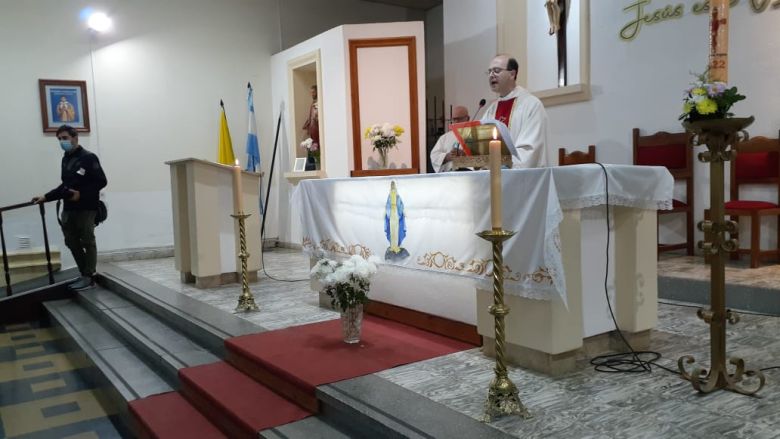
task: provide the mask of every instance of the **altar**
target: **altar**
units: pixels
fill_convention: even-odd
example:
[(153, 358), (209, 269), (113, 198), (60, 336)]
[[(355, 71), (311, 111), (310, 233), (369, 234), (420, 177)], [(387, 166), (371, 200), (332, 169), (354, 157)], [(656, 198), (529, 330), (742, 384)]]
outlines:
[[(609, 257), (609, 274), (606, 284), (620, 329), (634, 334), (651, 329), (656, 321), (657, 295), (656, 272), (656, 210), (671, 208), (673, 181), (666, 168), (592, 164), (575, 166), (503, 171), (504, 228), (518, 233), (504, 245), (504, 265), (506, 300), (512, 310), (506, 323), (510, 358), (521, 364), (550, 372), (550, 362), (581, 347), (583, 339), (615, 329), (606, 304), (605, 267)], [(293, 196), (293, 203), (301, 214), (303, 249), (313, 256), (378, 255), (383, 261), (371, 287), (370, 296), (373, 300), (476, 326), (488, 351), (493, 337), (492, 317), (486, 311), (492, 301), (491, 246), (474, 234), (490, 228), (489, 173), (475, 172), (302, 181)], [(388, 216), (391, 188), (396, 191), (401, 255), (388, 251), (390, 228)], [(607, 207), (610, 220), (607, 233)]]

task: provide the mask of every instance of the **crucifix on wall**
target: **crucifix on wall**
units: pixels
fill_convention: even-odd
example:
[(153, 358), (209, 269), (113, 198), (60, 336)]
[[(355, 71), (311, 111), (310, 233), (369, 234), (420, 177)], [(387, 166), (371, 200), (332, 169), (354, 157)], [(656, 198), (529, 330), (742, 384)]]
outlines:
[(567, 0), (547, 0), (545, 6), (550, 24), (549, 35), (556, 35), (557, 41), (558, 80), (558, 86), (562, 87), (567, 85), (567, 42), (566, 33), (567, 11)]

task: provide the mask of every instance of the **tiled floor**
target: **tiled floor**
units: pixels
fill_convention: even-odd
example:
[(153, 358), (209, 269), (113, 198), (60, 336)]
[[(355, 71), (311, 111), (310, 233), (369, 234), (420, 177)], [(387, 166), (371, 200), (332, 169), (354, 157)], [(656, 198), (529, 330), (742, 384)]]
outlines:
[[(556, 379), (510, 366), (510, 376), (520, 389), (520, 397), (534, 416), (530, 421), (508, 416), (497, 420), (490, 425), (518, 437), (593, 438), (780, 438), (780, 369), (766, 370), (767, 384), (758, 397), (747, 397), (723, 391), (701, 396), (688, 383), (675, 375), (657, 368), (651, 373), (614, 374), (595, 372), (583, 357), (576, 372)], [(493, 361), (473, 349), (468, 351), (384, 371), (378, 375), (410, 390), (477, 419), (481, 417), (487, 388), (492, 376)], [(262, 311), (242, 316), (266, 328), (273, 329), (336, 318), (335, 312), (319, 308), (317, 294), (311, 291), (307, 281), (289, 283), (263, 277), (251, 288)], [(660, 364), (675, 369), (677, 358), (683, 355), (692, 355), (706, 366), (709, 362), (709, 328), (695, 316), (695, 308), (661, 304), (659, 308), (659, 323), (652, 335), (651, 348), (662, 354)], [(742, 357), (750, 368), (780, 367), (780, 318), (743, 315), (742, 322), (727, 329), (728, 354)], [(237, 284), (205, 291), (182, 285), (170, 259), (115, 263), (170, 288), (198, 299), (231, 313), (237, 301), (239, 290)], [(277, 250), (265, 254), (266, 269), (274, 277), (288, 279), (306, 279), (309, 259), (300, 252)], [(659, 263), (659, 273), (682, 276), (686, 273), (707, 273), (709, 268), (693, 260), (664, 258)], [(745, 273), (744, 278), (756, 281), (765, 274), (772, 277), (772, 266)]]
[[(768, 261), (759, 267), (754, 269), (749, 268), (749, 259), (747, 255), (742, 255), (741, 259), (737, 261), (727, 260), (726, 271), (726, 279), (727, 283), (747, 286), (780, 289), (780, 263)], [(710, 276), (710, 265), (704, 263), (704, 258), (700, 256), (688, 256), (670, 252), (662, 253), (658, 263), (658, 272), (665, 276), (701, 280), (708, 280)]]
[(109, 417), (116, 413), (109, 409), (108, 399), (102, 389), (91, 388), (79, 375), (78, 370), (88, 366), (82, 358), (62, 351), (56, 343), (59, 334), (51, 328), (38, 328), (30, 323), (0, 327), (0, 438), (56, 439), (63, 438), (120, 438)]

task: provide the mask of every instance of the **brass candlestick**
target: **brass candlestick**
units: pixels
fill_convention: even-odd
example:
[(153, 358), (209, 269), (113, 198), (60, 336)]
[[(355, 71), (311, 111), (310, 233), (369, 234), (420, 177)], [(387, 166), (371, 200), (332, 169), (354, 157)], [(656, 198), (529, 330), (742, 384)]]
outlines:
[(247, 260), (249, 256), (246, 250), (245, 219), (252, 215), (241, 212), (230, 216), (238, 220), (239, 226), (239, 233), (240, 251), (238, 256), (241, 260), (241, 271), (242, 293), (239, 298), (237, 307), (235, 308), (235, 312), (241, 312), (258, 311), (259, 309), (250, 290), (248, 285)]
[(532, 417), (520, 400), (517, 387), (509, 378), (504, 360), (505, 324), (504, 319), (510, 310), (504, 303), (503, 266), (503, 242), (513, 236), (516, 232), (504, 230), (500, 228), (493, 229), (476, 234), (480, 237), (492, 243), (493, 255), (493, 292), (494, 304), (489, 308), (489, 312), (494, 316), (496, 363), (494, 370), (495, 376), (489, 387), (487, 399), (485, 403), (485, 413), (482, 422), (490, 422), (494, 416), (518, 415), (526, 419)]
[[(740, 317), (734, 312), (725, 308), (725, 261), (728, 253), (738, 250), (738, 241), (729, 237), (737, 231), (737, 223), (724, 219), (724, 162), (736, 157), (736, 150), (728, 148), (740, 140), (746, 140), (749, 134), (742, 130), (753, 122), (753, 117), (697, 121), (684, 123), (685, 128), (694, 134), (694, 145), (707, 145), (708, 151), (699, 154), (699, 161), (710, 163), (710, 188), (711, 192), (710, 219), (698, 223), (699, 230), (705, 232), (705, 240), (698, 243), (699, 247), (710, 257), (711, 269), (711, 301), (709, 310), (701, 309), (697, 312), (698, 317), (710, 325), (711, 370), (696, 365), (689, 374), (685, 367), (695, 362), (694, 357), (689, 355), (678, 358), (678, 367), (683, 378), (690, 381), (696, 390), (703, 393), (709, 393), (722, 388), (750, 396), (762, 389), (766, 381), (760, 370), (745, 370), (745, 363), (741, 358), (731, 357), (728, 361), (735, 368), (731, 372), (727, 370), (726, 359), (726, 322), (736, 324)], [(753, 380), (745, 387), (745, 377), (758, 379), (756, 384)]]

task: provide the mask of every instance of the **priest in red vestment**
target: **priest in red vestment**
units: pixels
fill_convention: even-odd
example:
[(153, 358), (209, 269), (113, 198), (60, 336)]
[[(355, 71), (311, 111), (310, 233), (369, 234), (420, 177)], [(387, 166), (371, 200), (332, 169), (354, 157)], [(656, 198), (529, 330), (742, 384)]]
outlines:
[(548, 166), (546, 147), (547, 139), (547, 114), (540, 100), (534, 96), (527, 90), (517, 85), (516, 81), (518, 70), (518, 64), (516, 60), (506, 55), (497, 55), (491, 62), (487, 72), (491, 90), (498, 94), (498, 99), (491, 103), (482, 117), (482, 121), (496, 119), (508, 126), (510, 132), (519, 157), (513, 156), (513, 168), (525, 168), (544, 167)]

